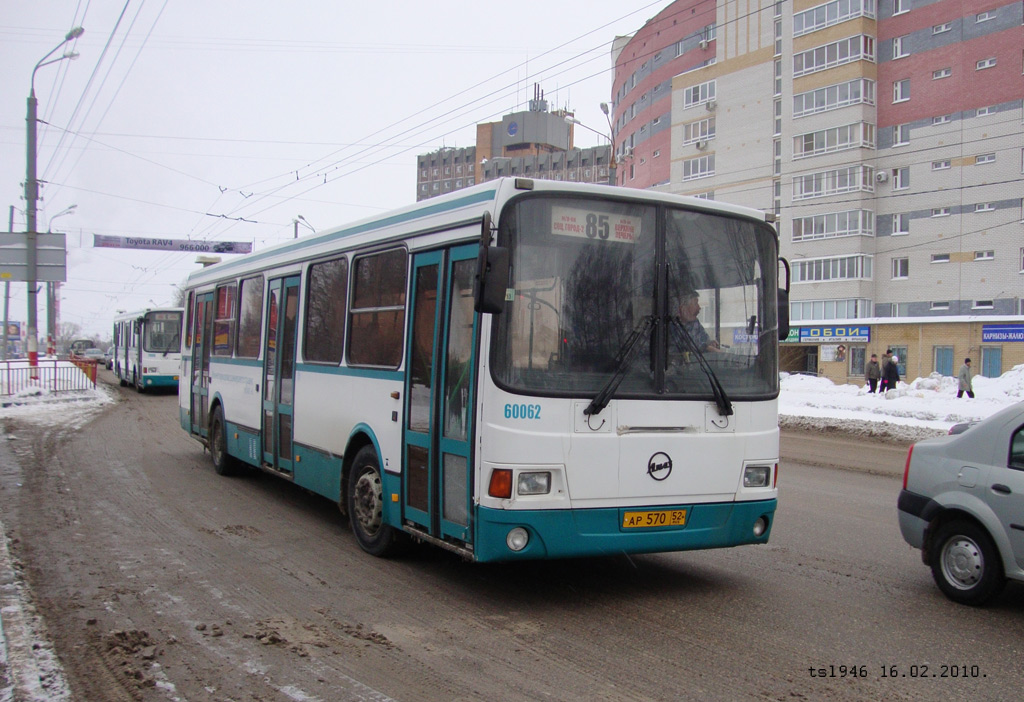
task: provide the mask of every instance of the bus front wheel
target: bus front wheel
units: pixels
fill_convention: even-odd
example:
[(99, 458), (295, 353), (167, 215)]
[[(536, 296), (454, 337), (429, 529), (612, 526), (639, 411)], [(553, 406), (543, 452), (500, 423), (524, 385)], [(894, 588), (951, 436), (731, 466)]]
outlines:
[(384, 498), (382, 475), (378, 458), (375, 449), (371, 446), (364, 446), (357, 454), (348, 476), (348, 488), (347, 492), (348, 512), (353, 531), (361, 548), (372, 555), (382, 557), (394, 554), (398, 548), (401, 535), (392, 527), (384, 522), (383, 512)]

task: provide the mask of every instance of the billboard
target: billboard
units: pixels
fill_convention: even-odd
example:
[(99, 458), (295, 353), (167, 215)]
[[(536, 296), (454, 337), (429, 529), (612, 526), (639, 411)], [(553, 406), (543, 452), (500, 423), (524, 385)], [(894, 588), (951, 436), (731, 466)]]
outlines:
[(225, 253), (236, 254), (247, 254), (252, 252), (252, 242), (237, 242), (169, 239), (146, 237), (125, 237), (94, 234), (94, 247), (103, 248), (138, 249), (184, 252), (219, 254)]

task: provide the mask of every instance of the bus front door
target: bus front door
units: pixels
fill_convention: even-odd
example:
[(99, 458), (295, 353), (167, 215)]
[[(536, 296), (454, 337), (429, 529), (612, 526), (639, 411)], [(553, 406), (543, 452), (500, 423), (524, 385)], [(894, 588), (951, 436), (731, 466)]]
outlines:
[[(213, 292), (197, 295), (195, 299), (194, 320), (190, 386), (191, 402), (191, 432), (205, 438), (208, 434), (209, 381), (210, 383), (209, 368), (212, 342)], [(141, 335), (138, 337), (140, 353), (142, 340)]]
[(470, 245), (416, 255), (413, 264), (413, 297), (409, 319), (404, 444), (405, 457), (403, 494), (405, 519), (421, 526), (433, 536), (471, 543), (472, 466), (471, 451), (477, 318), (473, 308), (473, 279), (476, 267), (477, 245)]
[(299, 284), (299, 276), (269, 280), (269, 292), (267, 298), (267, 331), (264, 352), (263, 415), (262, 435), (263, 445), (263, 461), (266, 466), (282, 473), (293, 474), (292, 451), (294, 388)]

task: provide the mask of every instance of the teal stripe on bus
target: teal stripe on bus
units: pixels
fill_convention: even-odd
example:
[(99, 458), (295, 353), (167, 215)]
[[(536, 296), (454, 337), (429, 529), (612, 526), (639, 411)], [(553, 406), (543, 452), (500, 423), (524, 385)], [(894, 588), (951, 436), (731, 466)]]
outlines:
[[(259, 252), (253, 253), (232, 261), (222, 262), (213, 268), (217, 274), (210, 279), (218, 279), (227, 272), (239, 267), (248, 269), (254, 262), (330, 242), (363, 233), (416, 220), (421, 218), (483, 202), (493, 200), (496, 195), (496, 189), (492, 189), (446, 202), (428, 205), (411, 211), (382, 218), (327, 234), (308, 236), (293, 242)], [(191, 276), (196, 280), (205, 279), (204, 271), (198, 271)]]

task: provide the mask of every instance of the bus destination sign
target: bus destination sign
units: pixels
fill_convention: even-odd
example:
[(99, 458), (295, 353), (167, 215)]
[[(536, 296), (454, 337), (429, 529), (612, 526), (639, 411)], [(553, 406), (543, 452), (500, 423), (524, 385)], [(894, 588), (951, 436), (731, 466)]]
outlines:
[(553, 206), (552, 211), (551, 233), (554, 235), (631, 244), (635, 244), (640, 234), (641, 221), (639, 217), (592, 211), (576, 208)]

